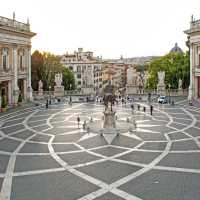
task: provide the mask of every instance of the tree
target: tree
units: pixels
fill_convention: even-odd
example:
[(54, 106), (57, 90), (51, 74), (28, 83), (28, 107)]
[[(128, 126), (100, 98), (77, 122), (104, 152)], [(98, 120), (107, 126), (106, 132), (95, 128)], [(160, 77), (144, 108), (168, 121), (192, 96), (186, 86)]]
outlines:
[(73, 73), (68, 69), (64, 67), (62, 67), (63, 81), (63, 83), (65, 90), (71, 90), (75, 89), (75, 78)]
[(149, 88), (154, 89), (156, 89), (157, 85), (157, 72), (160, 71), (165, 71), (165, 82), (167, 89), (169, 86), (173, 89), (177, 89), (178, 85), (179, 79), (181, 79), (183, 84), (182, 87), (184, 88), (188, 88), (189, 84), (189, 56), (188, 52), (186, 53), (180, 53), (172, 52), (158, 59), (154, 60), (150, 63), (149, 72), (149, 76), (147, 84), (148, 84)]
[(46, 52), (40, 53), (39, 51), (35, 51), (32, 55), (32, 86), (34, 90), (38, 90), (38, 82), (40, 79), (43, 83), (43, 89), (47, 91), (51, 88), (53, 89), (55, 80), (55, 74), (60, 73), (64, 74), (63, 75), (63, 84), (65, 88), (65, 90), (74, 89), (75, 89), (75, 80), (73, 72), (72, 72), (63, 66), (60, 62), (60, 57), (48, 52)]
[(43, 82), (43, 86), (44, 90), (49, 90), (50, 86), (52, 89), (54, 85), (55, 74), (58, 73), (62, 72), (63, 65), (60, 62), (60, 58), (57, 56), (48, 52), (44, 52), (43, 55), (43, 65), (41, 69), (41, 79)]
[(41, 70), (43, 66), (43, 57), (42, 53), (41, 53), (37, 50), (32, 54), (31, 59), (31, 70), (32, 82), (32, 86), (33, 90), (37, 91), (38, 89), (38, 81), (42, 79), (41, 74)]

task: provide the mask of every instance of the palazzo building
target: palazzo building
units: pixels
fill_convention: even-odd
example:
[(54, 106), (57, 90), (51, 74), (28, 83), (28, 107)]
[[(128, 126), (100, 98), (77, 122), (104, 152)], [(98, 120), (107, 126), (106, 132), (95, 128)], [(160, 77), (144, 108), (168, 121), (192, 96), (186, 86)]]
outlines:
[(32, 99), (31, 76), (31, 38), (36, 34), (30, 31), (30, 27), (29, 20), (25, 23), (19, 22), (15, 20), (15, 14), (13, 14), (13, 19), (9, 19), (4, 17), (0, 17), (0, 97), (5, 96), (7, 101), (8, 105), (12, 106), (17, 104), (20, 92), (24, 101), (30, 100)]
[(190, 81), (189, 94), (188, 99), (191, 100), (192, 98), (196, 99), (200, 99), (200, 18), (199, 20), (195, 20), (192, 15), (190, 25), (190, 29), (185, 31), (185, 32), (188, 36), (190, 48)]
[(61, 62), (65, 67), (69, 69), (74, 73), (75, 77), (76, 88), (83, 93), (84, 93), (83, 87), (84, 88), (88, 88), (86, 87), (92, 88), (92, 93), (97, 95), (101, 93), (102, 91), (102, 76), (103, 62), (101, 58), (102, 57), (95, 57), (93, 56), (93, 52), (88, 51), (84, 52), (82, 48), (79, 48), (77, 53), (76, 51), (72, 54), (65, 53), (67, 54), (61, 56)]

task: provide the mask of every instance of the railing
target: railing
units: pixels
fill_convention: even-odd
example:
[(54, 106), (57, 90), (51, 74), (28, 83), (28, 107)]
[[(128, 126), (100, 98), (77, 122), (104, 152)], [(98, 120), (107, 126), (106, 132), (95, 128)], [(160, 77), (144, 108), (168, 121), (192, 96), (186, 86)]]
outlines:
[(2, 26), (6, 26), (14, 28), (21, 31), (30, 31), (30, 26), (31, 25), (27, 24), (13, 20), (14, 19), (10, 19), (3, 17), (0, 16), (0, 25)]

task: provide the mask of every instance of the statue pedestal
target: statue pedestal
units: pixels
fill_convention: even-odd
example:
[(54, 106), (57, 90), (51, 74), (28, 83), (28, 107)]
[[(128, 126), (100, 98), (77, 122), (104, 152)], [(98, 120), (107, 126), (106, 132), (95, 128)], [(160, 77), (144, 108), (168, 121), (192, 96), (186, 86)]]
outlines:
[(165, 95), (166, 93), (165, 89), (165, 85), (159, 85), (158, 83), (157, 88), (157, 93), (161, 95)]
[(115, 113), (117, 112), (109, 110), (106, 110), (102, 113), (104, 113), (104, 119), (103, 128), (107, 129), (108, 127), (108, 129), (115, 128), (116, 128)]
[(182, 96), (183, 94), (183, 89), (178, 89), (178, 95)]
[(90, 95), (94, 94), (94, 88), (92, 87), (85, 87), (81, 89), (82, 93), (82, 94), (86, 95)]
[(126, 93), (127, 95), (132, 94), (136, 94), (138, 91), (138, 86), (130, 85), (126, 85)]
[(43, 95), (43, 89), (39, 89), (38, 94), (39, 97), (42, 97)]
[(63, 97), (64, 95), (64, 86), (54, 86), (54, 96), (57, 97)]

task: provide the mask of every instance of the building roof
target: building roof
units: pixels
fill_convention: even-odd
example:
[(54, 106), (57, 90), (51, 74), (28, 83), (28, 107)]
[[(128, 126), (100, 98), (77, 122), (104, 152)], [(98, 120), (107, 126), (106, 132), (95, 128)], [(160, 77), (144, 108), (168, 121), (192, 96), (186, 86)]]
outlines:
[(175, 46), (169, 51), (172, 52), (179, 53), (183, 53), (183, 50), (179, 47), (177, 43), (175, 43)]

